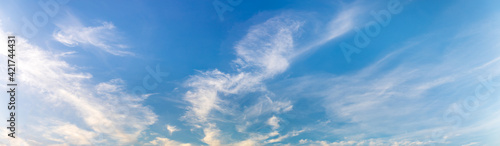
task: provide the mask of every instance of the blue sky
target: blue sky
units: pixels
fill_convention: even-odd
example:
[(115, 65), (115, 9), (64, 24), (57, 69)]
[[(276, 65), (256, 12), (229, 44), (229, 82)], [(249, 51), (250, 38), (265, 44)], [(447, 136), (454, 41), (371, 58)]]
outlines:
[[(19, 80), (17, 139), (1, 136), (0, 145), (206, 145), (214, 146), (308, 145), (317, 146), (358, 145), (499, 145), (500, 129), (499, 75), (500, 55), (500, 15), (499, 2), (492, 0), (470, 1), (391, 0), (375, 1), (362, 0), (272, 1), (227, 0), (139, 1), (97, 1), (53, 0), (27, 1), (2, 0), (0, 8), (0, 36), (16, 35), (19, 70), (17, 76)], [(7, 108), (0, 108), (2, 117), (8, 118)], [(0, 58), (7, 61), (7, 52), (3, 51)], [(2, 80), (1, 86), (7, 89), (7, 80)], [(0, 102), (7, 104), (9, 98), (3, 98)], [(7, 46), (6, 41), (0, 41), (0, 46)], [(3, 127), (2, 133), (9, 132)]]

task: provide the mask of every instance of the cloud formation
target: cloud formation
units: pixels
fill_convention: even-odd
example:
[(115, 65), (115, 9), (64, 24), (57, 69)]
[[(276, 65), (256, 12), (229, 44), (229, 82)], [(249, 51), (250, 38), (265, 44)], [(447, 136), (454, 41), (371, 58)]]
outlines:
[(121, 38), (117, 33), (115, 25), (110, 22), (103, 22), (97, 26), (86, 26), (80, 22), (77, 18), (69, 14), (68, 18), (63, 21), (55, 24), (59, 29), (52, 34), (53, 38), (57, 41), (65, 45), (70, 47), (81, 46), (92, 46), (100, 49), (106, 52), (114, 55), (121, 56), (133, 55), (135, 54), (124, 50), (129, 47), (117, 41), (121, 39)]
[[(423, 145), (431, 143), (442, 144), (447, 144), (477, 133), (486, 133), (499, 130), (498, 126), (490, 125), (498, 120), (496, 111), (498, 103), (498, 99), (493, 99), (498, 93), (500, 71), (497, 66), (500, 66), (498, 46), (496, 39), (500, 31), (492, 26), (499, 23), (498, 19), (489, 19), (463, 28), (453, 34), (426, 34), (408, 40), (404, 43), (397, 44), (393, 52), (381, 57), (369, 65), (354, 72), (339, 75), (329, 74), (317, 74), (300, 77), (284, 81), (279, 86), (285, 90), (281, 92), (285, 96), (311, 97), (315, 100), (320, 100), (328, 119), (336, 123), (343, 123), (342, 125), (328, 124), (317, 126), (312, 126), (316, 132), (334, 135), (342, 135), (349, 140), (338, 142), (314, 142), (325, 145), (356, 145), (361, 142), (368, 143), (370, 139), (376, 139), (382, 143), (394, 145)], [(491, 88), (488, 101), (474, 100), (480, 92), (479, 88), (483, 85)], [(439, 54), (428, 54), (444, 46), (447, 50)], [(448, 40), (441, 46), (437, 47), (434, 42), (439, 39)], [(432, 137), (437, 130), (443, 133), (440, 137)], [(461, 122), (460, 127), (453, 127), (457, 121)], [(379, 135), (392, 135), (389, 137), (383, 137)], [(433, 61), (427, 62), (430, 57)], [(475, 48), (483, 48), (479, 51)]]
[(168, 131), (170, 134), (171, 136), (173, 132), (179, 131), (181, 130), (175, 127), (177, 126), (166, 125), (166, 127)]
[[(240, 132), (245, 132), (245, 127), (254, 124), (246, 120), (257, 118), (266, 113), (273, 113), (277, 114), (290, 111), (293, 107), (289, 101), (273, 101), (271, 98), (272, 94), (265, 87), (263, 82), (274, 77), (279, 74), (285, 72), (295, 58), (313, 48), (323, 44), (347, 31), (352, 23), (348, 16), (342, 15), (352, 15), (350, 11), (332, 19), (328, 26), (345, 23), (340, 30), (335, 30), (331, 35), (332, 30), (320, 35), (321, 42), (305, 43), (302, 47), (298, 47), (295, 41), (300, 35), (299, 31), (305, 22), (304, 19), (295, 15), (301, 15), (300, 13), (286, 14), (279, 15), (269, 19), (260, 24), (250, 27), (247, 34), (235, 45), (236, 57), (233, 61), (235, 67), (236, 73), (225, 73), (216, 69), (209, 71), (202, 72), (198, 75), (192, 76), (186, 83), (191, 90), (186, 92), (184, 99), (191, 104), (184, 118), (196, 127), (204, 127), (205, 138), (201, 140), (210, 145), (220, 145), (222, 142), (216, 138), (220, 136), (220, 131), (216, 126), (215, 121), (218, 121), (215, 112), (221, 113), (227, 115), (232, 115), (236, 113), (243, 113), (242, 119), (245, 120), (244, 125), (237, 126)], [(264, 98), (257, 103), (241, 111), (236, 110), (227, 106), (226, 102), (234, 102), (230, 95), (243, 95), (251, 92), (256, 92), (263, 93)], [(249, 143), (259, 143), (272, 136), (258, 134), (253, 135), (262, 135), (240, 142)], [(277, 142), (289, 137), (297, 135), (302, 132), (293, 132), (268, 141), (268, 143)], [(276, 129), (280, 126), (274, 118), (270, 123)], [(273, 136), (280, 135), (277, 131), (271, 132)]]
[[(110, 144), (127, 144), (135, 142), (142, 132), (157, 120), (157, 115), (152, 112), (148, 107), (142, 105), (142, 101), (146, 98), (140, 95), (132, 95), (125, 91), (125, 82), (120, 79), (113, 79), (107, 82), (93, 84), (91, 74), (80, 71), (78, 67), (70, 64), (64, 61), (65, 53), (57, 53), (46, 50), (34, 45), (22, 38), (17, 38), (17, 54), (18, 68), (17, 79), (23, 94), (19, 96), (21, 105), (29, 105), (20, 110), (19, 117), (24, 119), (19, 128), (30, 132), (21, 132), (18, 139), (25, 139), (24, 143), (31, 145), (47, 144), (57, 144), (78, 145), (99, 144), (103, 143)], [(6, 33), (0, 30), (0, 37), (7, 38)], [(6, 52), (2, 52), (1, 59), (7, 60)], [(6, 42), (2, 41), (0, 44), (6, 46)], [(9, 140), (2, 137), (4, 143)], [(0, 68), (6, 70), (5, 65)]]
[(191, 146), (191, 144), (176, 142), (178, 141), (169, 140), (171, 139), (158, 137), (153, 140), (145, 144), (145, 145), (150, 146)]

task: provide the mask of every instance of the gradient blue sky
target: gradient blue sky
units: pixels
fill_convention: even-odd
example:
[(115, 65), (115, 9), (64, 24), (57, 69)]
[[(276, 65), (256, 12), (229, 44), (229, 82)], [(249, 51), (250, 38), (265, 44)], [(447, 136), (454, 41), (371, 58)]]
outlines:
[[(387, 0), (377, 1), (359, 0), (275, 1), (219, 0), (117, 1), (40, 0), (35, 2), (26, 0), (0, 0), (0, 38), (15, 34), (18, 41), (19, 86), (17, 139), (0, 136), (0, 145), (206, 145), (214, 146), (291, 145), (333, 146), (346, 145), (500, 145), (500, 103), (498, 99), (500, 86), (500, 27), (500, 2), (493, 0), (470, 1), (466, 0)], [(46, 15), (46, 22), (34, 27), (37, 32), (25, 33), (27, 22), (44, 21), (42, 15)], [(218, 14), (213, 3), (225, 5), (233, 10)], [(382, 23), (373, 14), (385, 13), (391, 17)], [(356, 42), (360, 35), (367, 35), (368, 42)], [(43, 3), (57, 4), (45, 12)], [(1, 117), (8, 117), (6, 108), (0, 108)], [(345, 48), (340, 44), (346, 44), (359, 48), (353, 53), (353, 48)], [(1, 51), (1, 60), (7, 60), (7, 51)], [(7, 79), (2, 79), (1, 85), (5, 90)], [(6, 105), (9, 98), (2, 98), (1, 105)], [(6, 41), (0, 41), (0, 46), (7, 46)], [(163, 72), (160, 77), (153, 72)], [(8, 130), (1, 128), (5, 136)]]

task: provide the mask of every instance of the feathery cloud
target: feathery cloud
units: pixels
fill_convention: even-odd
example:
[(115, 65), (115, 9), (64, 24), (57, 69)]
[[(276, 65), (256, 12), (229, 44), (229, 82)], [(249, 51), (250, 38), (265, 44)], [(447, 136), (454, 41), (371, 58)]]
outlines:
[[(21, 139), (30, 139), (26, 143), (36, 144), (35, 141), (45, 144), (64, 144), (75, 145), (92, 143), (93, 144), (105, 143), (126, 144), (134, 142), (147, 127), (155, 122), (158, 117), (149, 108), (142, 105), (141, 102), (145, 99), (140, 95), (134, 95), (130, 94), (125, 91), (125, 82), (120, 79), (114, 79), (107, 82), (98, 83), (97, 85), (91, 84), (92, 76), (91, 74), (79, 71), (77, 66), (73, 66), (62, 60), (60, 55), (31, 44), (26, 40), (22, 38), (17, 38), (17, 60), (22, 63), (18, 64), (18, 80), (19, 86), (23, 89), (23, 93), (20, 98), (22, 103), (31, 106), (23, 107), (19, 117), (26, 120), (20, 125), (20, 129), (24, 129), (31, 132), (19, 135)], [(59, 129), (72, 130), (75, 134), (59, 131), (53, 131)], [(7, 60), (6, 52), (2, 52), (0, 58)], [(0, 37), (7, 38), (6, 34), (0, 29)], [(66, 121), (64, 122), (58, 122), (46, 123), (46, 121)], [(48, 137), (39, 136), (44, 134), (52, 136)], [(6, 46), (3, 40), (0, 44)], [(38, 127), (32, 125), (42, 125)], [(5, 65), (2, 68), (6, 70)]]
[(69, 14), (68, 13), (68, 18), (63, 21), (55, 24), (59, 30), (55, 31), (52, 35), (54, 39), (63, 44), (70, 47), (81, 46), (93, 46), (114, 55), (120, 56), (135, 55), (131, 52), (125, 51), (128, 47), (120, 42), (116, 41), (121, 38), (117, 33), (115, 25), (110, 22), (104, 22), (99, 26), (86, 26), (80, 22), (77, 18)]

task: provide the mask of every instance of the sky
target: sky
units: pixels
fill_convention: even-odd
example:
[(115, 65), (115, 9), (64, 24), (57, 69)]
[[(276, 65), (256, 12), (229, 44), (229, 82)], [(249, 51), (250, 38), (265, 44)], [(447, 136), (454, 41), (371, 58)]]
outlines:
[[(0, 145), (111, 145), (212, 146), (303, 146), (456, 145), (467, 146), (500, 145), (500, 76), (500, 2), (493, 0), (444, 0), (440, 1), (422, 0), (322, 0), (310, 1), (288, 0), (277, 1), (249, 0), (188, 0), (144, 1), (138, 0), (122, 1), (116, 0), (100, 1), (54, 0), (0, 0), (0, 32), (1, 60), (7, 61), (7, 36), (16, 36), (17, 77), (16, 120), (16, 138), (8, 137), (9, 129), (1, 128)], [(0, 116), (5, 120), (9, 119), (8, 94), (4, 93), (1, 100)], [(0, 86), (7, 91), (8, 78), (6, 74), (0, 81)], [(7, 74), (7, 66), (0, 66), (3, 73)]]

